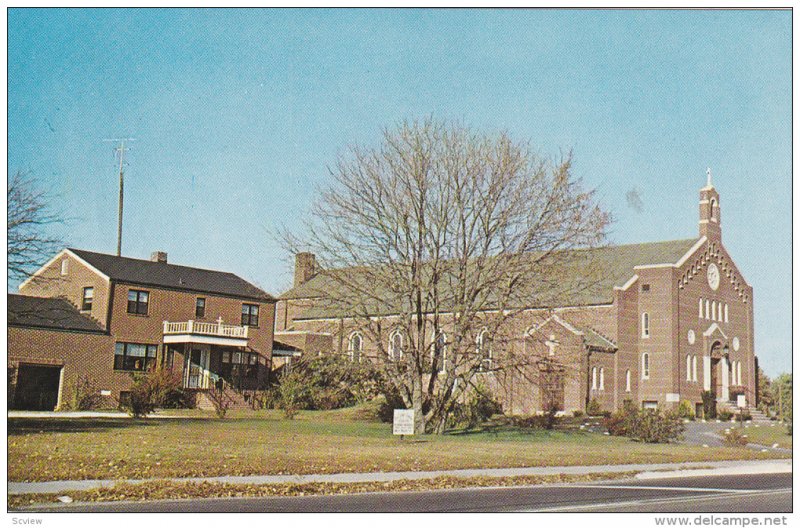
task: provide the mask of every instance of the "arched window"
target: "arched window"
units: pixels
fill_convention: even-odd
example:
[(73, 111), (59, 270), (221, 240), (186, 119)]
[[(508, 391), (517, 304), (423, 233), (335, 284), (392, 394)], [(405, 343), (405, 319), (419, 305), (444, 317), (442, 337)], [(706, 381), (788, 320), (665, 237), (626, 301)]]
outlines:
[(742, 384), (742, 366), (741, 361), (739, 361), (737, 367), (737, 385), (741, 386)]
[(710, 305), (709, 300), (706, 299), (705, 302), (705, 319), (709, 319), (710, 311)]
[(692, 377), (694, 382), (698, 382), (697, 369), (697, 357), (695, 354), (692, 359)]
[(400, 330), (396, 330), (390, 335), (389, 342), (389, 359), (392, 361), (398, 361), (402, 359), (403, 353), (403, 338), (402, 334)]
[(593, 367), (592, 370), (592, 390), (596, 390), (597, 388), (597, 367)]
[(440, 332), (434, 343), (434, 348), (432, 352), (432, 360), (435, 366), (436, 373), (441, 373), (446, 372), (448, 357), (447, 359), (448, 351), (447, 337), (444, 332)]
[(604, 368), (600, 366), (599, 373), (599, 390), (604, 390)]
[(348, 342), (348, 354), (351, 361), (359, 362), (361, 361), (361, 357), (363, 345), (363, 338), (359, 332), (353, 332), (350, 336)]
[(703, 317), (703, 299), (701, 298), (699, 299), (698, 312), (698, 316), (701, 320)]
[(710, 204), (710, 215), (711, 219), (716, 219), (716, 203), (715, 199), (711, 199)]
[(716, 319), (720, 322), (723, 322), (723, 304), (721, 301), (718, 306), (718, 319)]
[(728, 306), (729, 305), (725, 304), (724, 309), (724, 322), (727, 323), (729, 322), (729, 317)]
[(649, 379), (650, 375), (649, 366), (649, 353), (645, 353), (643, 354), (642, 355), (642, 379)]
[(716, 320), (717, 318), (717, 311), (716, 307), (717, 307), (716, 301), (713, 301), (711, 305), (711, 318), (712, 320)]
[(631, 392), (631, 372), (628, 368), (628, 370), (626, 370), (626, 392)]
[(481, 361), (479, 369), (483, 371), (491, 370), (493, 365), (493, 359), (492, 342), (487, 329), (483, 329), (479, 334), (476, 340), (476, 351)]
[(691, 372), (692, 364), (692, 356), (687, 354), (686, 359), (686, 381), (691, 381), (691, 376), (692, 370)]
[(68, 274), (68, 270), (69, 260), (65, 258), (61, 262), (61, 269), (60, 274), (63, 276)]
[(649, 322), (649, 315), (647, 312), (643, 312), (642, 315), (642, 337), (645, 338), (649, 337), (650, 333)]

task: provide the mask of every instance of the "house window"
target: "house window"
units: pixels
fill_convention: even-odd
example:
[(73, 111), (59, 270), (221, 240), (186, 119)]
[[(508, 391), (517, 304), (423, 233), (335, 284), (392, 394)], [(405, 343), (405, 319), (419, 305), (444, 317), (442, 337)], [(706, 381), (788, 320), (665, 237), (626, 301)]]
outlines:
[(60, 274), (63, 276), (68, 274), (69, 260), (65, 259), (61, 261), (61, 267)]
[(432, 359), (437, 373), (441, 373), (446, 372), (447, 368), (447, 351), (448, 353), (447, 337), (445, 333), (441, 332), (438, 336), (434, 343), (434, 348), (432, 352), (433, 357)]
[(696, 382), (698, 381), (697, 370), (697, 357), (695, 354), (692, 359), (692, 379), (695, 383)]
[(716, 320), (717, 318), (716, 301), (713, 301), (711, 305), (711, 318), (712, 320)]
[(687, 354), (686, 359), (686, 381), (691, 381), (692, 379), (691, 375), (692, 371), (691, 372), (692, 364), (692, 356)]
[(115, 347), (114, 370), (137, 371), (144, 371), (149, 370), (155, 366), (157, 345), (127, 343), (117, 342)]
[(649, 379), (650, 375), (649, 366), (649, 354), (645, 352), (642, 356), (642, 379)]
[(389, 359), (392, 361), (398, 361), (402, 359), (403, 351), (403, 338), (402, 334), (398, 329), (390, 335), (389, 344)]
[(709, 311), (710, 307), (710, 305), (709, 300), (705, 300), (705, 319), (709, 319), (710, 317)]
[(489, 336), (488, 330), (483, 329), (476, 340), (476, 351), (481, 362), (479, 367), (481, 371), (491, 370), (492, 367), (493, 355), (491, 338)]
[(205, 317), (205, 312), (206, 298), (197, 298), (196, 301), (195, 313), (195, 317), (200, 318)]
[(593, 367), (592, 370), (592, 390), (596, 390), (597, 388), (597, 367)]
[(599, 370), (599, 390), (604, 390), (604, 369), (602, 366)]
[(84, 287), (83, 292), (81, 308), (82, 311), (91, 311), (93, 303), (93, 297), (94, 291), (93, 287)]
[(250, 326), (254, 327), (258, 326), (258, 320), (259, 306), (254, 304), (242, 304), (242, 311), (241, 324), (244, 326)]
[(630, 370), (626, 370), (626, 392), (631, 392), (631, 372)]
[(726, 303), (724, 306), (724, 322), (727, 323), (729, 322), (729, 317), (728, 306)]
[(741, 361), (737, 361), (737, 385), (741, 386), (742, 384), (742, 366)]
[(350, 337), (348, 343), (348, 354), (351, 361), (357, 362), (361, 362), (361, 357), (363, 345), (363, 339), (360, 333), (354, 332)]
[(228, 380), (234, 387), (241, 388), (243, 380), (251, 380), (257, 378), (258, 374), (258, 354), (254, 353), (240, 352), (223, 351), (221, 359), (221, 366), (220, 373), (223, 379)]
[(699, 299), (699, 309), (698, 316), (701, 320), (703, 317), (703, 298)]
[(648, 338), (650, 334), (649, 323), (649, 315), (646, 311), (642, 315), (642, 337), (644, 338)]
[(127, 312), (131, 314), (147, 315), (149, 302), (149, 292), (138, 290), (129, 290), (128, 297)]

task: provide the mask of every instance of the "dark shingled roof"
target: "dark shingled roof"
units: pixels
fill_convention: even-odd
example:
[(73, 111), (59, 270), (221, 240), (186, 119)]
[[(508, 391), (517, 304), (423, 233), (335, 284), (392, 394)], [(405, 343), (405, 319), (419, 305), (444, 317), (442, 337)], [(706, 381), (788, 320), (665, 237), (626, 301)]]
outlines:
[(94, 320), (80, 313), (77, 308), (65, 299), (57, 298), (48, 298), (8, 294), (7, 308), (9, 326), (34, 327), (97, 333), (104, 333), (103, 328)]
[[(622, 286), (635, 275), (634, 266), (675, 263), (692, 248), (698, 239), (680, 240), (622, 245), (585, 250), (579, 250), (592, 262), (592, 266), (603, 271), (602, 276), (597, 284), (593, 284), (590, 288), (575, 287), (576, 295), (563, 305), (578, 306), (608, 304), (613, 301), (613, 287)], [(332, 279), (323, 273), (316, 276), (305, 283), (289, 290), (280, 296), (281, 299), (325, 299), (328, 293), (340, 288)], [(308, 319), (346, 316), (340, 310), (328, 305), (323, 301), (303, 312), (297, 319)], [(581, 280), (581, 268), (577, 266), (565, 266), (560, 272), (559, 280), (568, 281), (564, 284), (577, 283)], [(543, 306), (529, 306), (537, 309)]]
[(189, 267), (172, 264), (105, 254), (70, 248), (69, 250), (93, 266), (113, 280), (144, 285), (213, 294), (218, 294), (262, 301), (274, 301), (274, 298), (259, 288), (231, 273)]

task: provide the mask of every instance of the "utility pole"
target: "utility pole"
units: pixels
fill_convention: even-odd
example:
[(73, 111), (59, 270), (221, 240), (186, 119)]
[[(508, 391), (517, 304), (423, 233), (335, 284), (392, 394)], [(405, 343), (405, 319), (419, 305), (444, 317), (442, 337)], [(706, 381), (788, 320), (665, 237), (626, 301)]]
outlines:
[(103, 142), (114, 142), (120, 144), (114, 149), (119, 157), (119, 191), (118, 214), (118, 225), (117, 256), (121, 256), (122, 240), (123, 213), (124, 195), (124, 155), (125, 151), (130, 149), (125, 147), (125, 141), (135, 141), (135, 138), (116, 138), (112, 139), (104, 139)]

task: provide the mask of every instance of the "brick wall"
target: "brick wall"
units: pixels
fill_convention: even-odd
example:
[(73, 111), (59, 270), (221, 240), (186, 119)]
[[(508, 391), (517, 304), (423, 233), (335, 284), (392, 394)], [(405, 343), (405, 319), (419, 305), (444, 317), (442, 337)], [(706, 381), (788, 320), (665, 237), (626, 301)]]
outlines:
[[(84, 287), (93, 287), (95, 292), (91, 310), (81, 312), (95, 319), (103, 328), (107, 328), (110, 290), (110, 283), (78, 259), (65, 252), (61, 257), (57, 258), (40, 270), (36, 276), (21, 285), (19, 289), (20, 294), (32, 296), (65, 298), (78, 309), (82, 308), (83, 291)], [(67, 275), (61, 275), (61, 264), (64, 260), (68, 261)]]
[[(113, 371), (114, 354), (113, 339), (109, 335), (39, 329), (20, 327), (8, 327), (8, 357), (7, 362), (13, 382), (17, 366), (22, 363), (59, 366), (63, 367), (60, 389), (60, 401), (64, 402), (69, 398), (70, 392), (82, 376), (86, 377), (96, 390), (108, 390), (112, 392), (112, 398), (118, 398), (120, 390), (128, 390), (131, 383), (130, 375)], [(10, 392), (13, 398), (13, 387)]]

